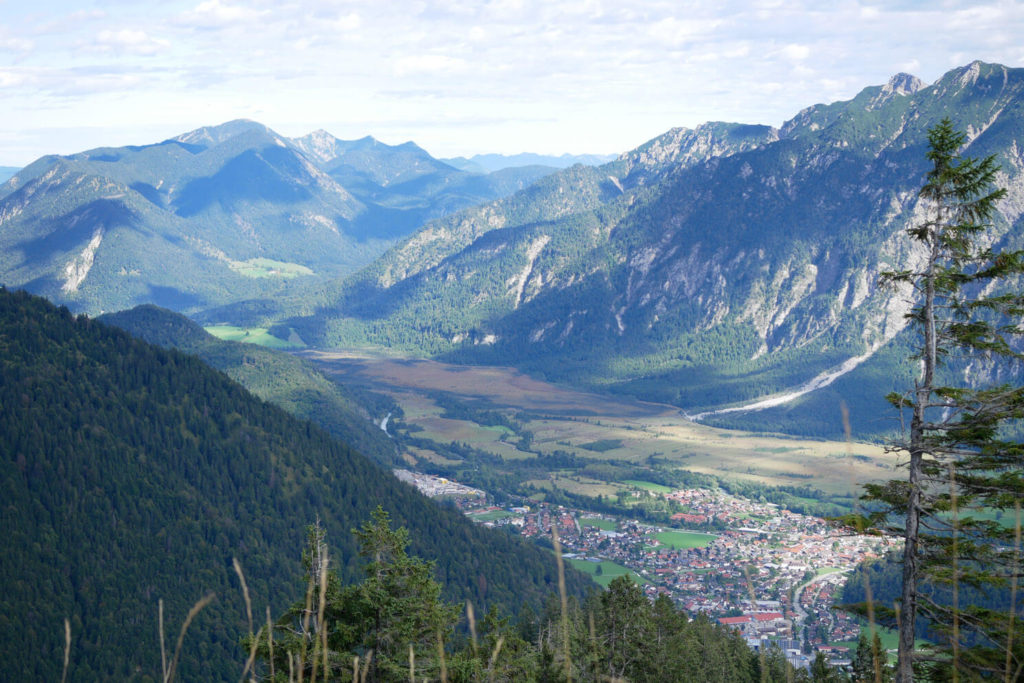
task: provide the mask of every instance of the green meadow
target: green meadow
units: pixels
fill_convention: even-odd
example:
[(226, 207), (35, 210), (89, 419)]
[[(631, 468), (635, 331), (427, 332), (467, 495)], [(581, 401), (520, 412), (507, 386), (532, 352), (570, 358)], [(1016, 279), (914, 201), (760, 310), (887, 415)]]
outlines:
[(701, 548), (711, 544), (718, 537), (714, 535), (676, 530), (670, 530), (654, 534), (654, 537), (661, 543), (663, 547), (674, 548), (678, 550), (692, 548)]
[[(650, 582), (628, 568), (607, 560), (598, 562), (582, 559), (569, 559), (568, 562), (575, 568), (591, 575), (595, 582), (606, 588), (617, 576), (628, 575), (637, 583), (642, 585)], [(598, 573), (599, 566), (601, 571)]]
[(270, 348), (281, 349), (301, 348), (301, 344), (286, 341), (269, 334), (266, 328), (249, 328), (230, 325), (212, 325), (204, 328), (207, 332), (221, 340), (234, 341), (254, 344)]
[(245, 261), (231, 261), (229, 265), (232, 270), (246, 277), (257, 278), (292, 278), (307, 275), (313, 275), (314, 271), (307, 267), (299, 264), (284, 262), (263, 258), (256, 258)]

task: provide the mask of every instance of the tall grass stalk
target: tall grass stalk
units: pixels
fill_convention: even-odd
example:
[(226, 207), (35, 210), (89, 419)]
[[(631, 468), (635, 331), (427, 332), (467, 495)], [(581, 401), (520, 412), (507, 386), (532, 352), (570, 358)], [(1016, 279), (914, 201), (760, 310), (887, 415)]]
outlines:
[(65, 648), (63, 662), (63, 669), (61, 683), (66, 683), (68, 670), (71, 644), (71, 633), (70, 622), (68, 618), (65, 618), (64, 622), (65, 640)]
[(324, 680), (327, 680), (326, 647), (326, 637), (325, 618), (326, 596), (328, 577), (329, 558), (327, 554), (326, 546), (322, 546), (322, 550), (319, 554), (321, 559), (317, 564), (319, 584), (319, 590), (317, 616), (314, 626), (314, 645), (312, 666), (310, 682), (315, 683), (319, 658), (322, 652), (324, 659)]
[(561, 607), (561, 620), (563, 644), (563, 654), (566, 680), (571, 683), (572, 679), (572, 672), (569, 645), (568, 610), (564, 563), (560, 542), (557, 530), (557, 524), (554, 520), (551, 527), (553, 543), (555, 551), (558, 574), (558, 578)]
[(360, 683), (365, 683), (374, 653), (373, 648), (367, 651), (365, 656), (362, 670), (360, 674)]
[(590, 658), (591, 662), (595, 662), (594, 668), (596, 671), (598, 656), (598, 649), (596, 629), (594, 613), (593, 608), (588, 611), (588, 619), (590, 642)]
[(188, 613), (186, 618), (183, 624), (176, 644), (174, 656), (169, 669), (163, 683), (170, 683), (174, 679), (182, 645), (187, 631), (190, 625), (199, 612), (211, 603), (216, 597), (214, 593), (209, 593), (194, 604)]
[(250, 639), (251, 643), (250, 652), (245, 664), (239, 683), (244, 683), (246, 676), (252, 668), (257, 654), (260, 637), (262, 636), (263, 632), (262, 628), (254, 637), (250, 632)]
[(494, 671), (496, 663), (504, 642), (504, 637), (502, 634), (497, 641), (494, 650), (492, 651), (488, 667), (488, 680), (493, 683), (495, 673)]
[(474, 609), (471, 601), (467, 599), (466, 605), (467, 617), (471, 638), (471, 642), (474, 658), (477, 657), (478, 646), (478, 642)]
[(247, 618), (250, 637), (253, 632), (253, 622), (251, 602), (250, 596), (242, 569), (237, 557), (233, 557), (233, 567), (239, 579), (241, 586), (246, 607)]
[(304, 668), (306, 659), (310, 617), (312, 612), (312, 597), (314, 592), (316, 576), (311, 573), (307, 589), (303, 614), (301, 636), (302, 645), (298, 665), (298, 682), (302, 683), (304, 679)]
[(324, 682), (327, 683), (328, 679), (329, 665), (327, 636), (328, 634), (326, 626), (326, 621), (324, 621), (324, 626), (321, 632), (322, 646), (322, 663)]
[[(756, 602), (756, 597), (755, 592), (749, 572), (749, 566), (743, 565), (743, 572), (746, 582), (752, 610)], [(761, 683), (768, 683), (768, 672), (765, 649), (763, 647), (759, 649), (759, 657), (761, 673)]]
[(266, 607), (267, 629), (269, 655), (270, 675), (270, 679), (274, 680), (275, 676), (274, 655), (273, 628), (269, 603)]
[(245, 664), (239, 683), (243, 683), (255, 661), (259, 643), (259, 634), (253, 635), (253, 623), (251, 601), (250, 596), (242, 569), (240, 563), (236, 557), (233, 557), (233, 567), (239, 579), (243, 594), (245, 604), (249, 630), (249, 636), (251, 643), (250, 652)]
[(161, 653), (162, 675), (161, 680), (165, 682), (168, 680), (168, 668), (166, 654), (165, 638), (164, 615), (164, 604), (162, 598), (158, 600), (158, 627)]

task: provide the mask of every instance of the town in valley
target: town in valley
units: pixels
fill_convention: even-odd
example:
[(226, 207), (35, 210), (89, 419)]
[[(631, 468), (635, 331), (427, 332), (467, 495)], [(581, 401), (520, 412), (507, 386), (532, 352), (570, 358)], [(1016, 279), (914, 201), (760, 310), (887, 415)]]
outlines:
[(397, 469), (394, 474), (430, 497), (450, 499), (474, 521), (491, 527), (504, 528), (530, 538), (557, 539), (564, 559), (605, 585), (614, 577), (628, 572), (652, 598), (664, 593), (689, 614), (703, 613), (740, 632), (756, 648), (777, 644), (795, 666), (806, 666), (816, 651), (823, 651), (834, 666), (847, 665), (862, 626), (856, 617), (835, 608), (836, 598), (851, 571), (862, 561), (876, 558), (897, 547), (896, 539), (847, 532), (820, 518), (793, 512), (772, 503), (762, 503), (711, 489), (639, 488), (633, 496), (663, 496), (678, 503), (684, 511), (673, 514), (674, 527), (658, 526), (632, 519), (532, 501), (506, 507), (493, 506), (486, 492), (440, 477)]

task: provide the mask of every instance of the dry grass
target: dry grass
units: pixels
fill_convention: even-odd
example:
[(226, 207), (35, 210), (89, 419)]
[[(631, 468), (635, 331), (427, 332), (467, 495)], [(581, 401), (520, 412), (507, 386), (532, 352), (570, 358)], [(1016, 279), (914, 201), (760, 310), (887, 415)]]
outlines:
[[(190, 625), (199, 612), (211, 603), (215, 598), (215, 594), (209, 593), (195, 603), (188, 613), (185, 620), (182, 625), (176, 645), (174, 655), (169, 668), (165, 667), (163, 678), (164, 683), (169, 683), (174, 680), (182, 646), (186, 634)], [(160, 637), (162, 651), (164, 640), (163, 623), (161, 618), (161, 628)]]

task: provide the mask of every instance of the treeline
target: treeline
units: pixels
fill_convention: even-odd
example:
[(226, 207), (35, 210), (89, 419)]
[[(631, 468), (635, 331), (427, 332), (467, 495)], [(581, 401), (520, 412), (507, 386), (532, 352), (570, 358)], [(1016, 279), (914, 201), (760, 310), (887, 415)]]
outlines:
[[(483, 609), (494, 604), (514, 614), (528, 604), (539, 605), (558, 583), (554, 557), (529, 543), (473, 525), (454, 509), (437, 506), (323, 430), (259, 399), (194, 357), (144, 343), (117, 329), (55, 307), (40, 298), (0, 289), (0, 526), (6, 545), (0, 556), (0, 652), (7, 677), (17, 680), (60, 680), (65, 617), (71, 622), (74, 679), (156, 678), (160, 655), (156, 633), (158, 600), (164, 599), (169, 632), (182, 622), (194, 600), (212, 590), (219, 598), (193, 623), (180, 666), (182, 679), (236, 680), (235, 650), (244, 612), (231, 558), (242, 562), (257, 614), (280, 603), (300, 565), (291, 552), (309, 521), (319, 518), (335, 541), (335, 568), (342, 581), (358, 580), (363, 571), (357, 545), (349, 532), (382, 501), (412, 534), (412, 551), (437, 560), (436, 573), (446, 600), (471, 599)], [(582, 595), (590, 580), (578, 572), (567, 574), (570, 594)]]
[(582, 601), (551, 596), (540, 611), (524, 610), (515, 622), (494, 608), (476, 618), (472, 603), (452, 604), (442, 600), (429, 563), (406, 554), (409, 535), (404, 529), (391, 530), (389, 515), (380, 509), (355, 533), (360, 542), (360, 554), (369, 560), (362, 582), (344, 586), (330, 569), (332, 556), (321, 530), (313, 526), (303, 555), (305, 571), (301, 587), (305, 595), (274, 622), (261, 628), (245, 642), (244, 654), (255, 655), (257, 676), (278, 681), (298, 680), (374, 681), (443, 680), (455, 683), (478, 681), (623, 681), (659, 683), (694, 681), (725, 683), (838, 682), (842, 679), (819, 658), (810, 670), (794, 670), (777, 647), (758, 654), (751, 650), (742, 636), (698, 613), (692, 620), (663, 595), (652, 602), (629, 577), (616, 577), (605, 592), (592, 592)]

